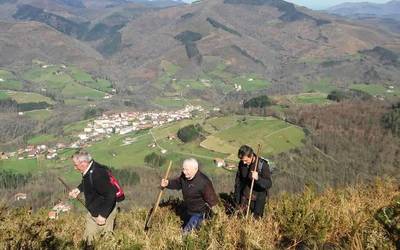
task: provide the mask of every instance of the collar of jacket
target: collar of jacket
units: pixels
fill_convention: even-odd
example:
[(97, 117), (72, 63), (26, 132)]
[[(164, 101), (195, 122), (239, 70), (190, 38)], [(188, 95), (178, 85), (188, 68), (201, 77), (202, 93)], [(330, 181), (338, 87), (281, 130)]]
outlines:
[(89, 164), (87, 168), (82, 175), (83, 176), (84, 176), (90, 171), (88, 170), (92, 171), (93, 170), (89, 170), (92, 168), (93, 164), (94, 161), (92, 160)]

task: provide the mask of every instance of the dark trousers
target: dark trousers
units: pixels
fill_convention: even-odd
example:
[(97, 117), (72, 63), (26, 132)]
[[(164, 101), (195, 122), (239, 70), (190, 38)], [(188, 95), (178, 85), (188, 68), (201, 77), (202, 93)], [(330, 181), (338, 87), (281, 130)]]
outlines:
[[(255, 218), (259, 218), (263, 217), (264, 213), (265, 206), (267, 198), (267, 196), (265, 195), (256, 195), (256, 199), (251, 201), (250, 206), (250, 210), (254, 217)], [(246, 206), (248, 201), (248, 199), (246, 202)]]

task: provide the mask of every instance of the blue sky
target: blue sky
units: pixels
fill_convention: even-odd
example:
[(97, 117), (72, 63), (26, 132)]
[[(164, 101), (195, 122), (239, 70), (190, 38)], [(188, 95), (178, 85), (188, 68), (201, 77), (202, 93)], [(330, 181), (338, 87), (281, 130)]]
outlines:
[(388, 0), (285, 0), (299, 5), (307, 7), (311, 9), (324, 9), (341, 3), (346, 2), (364, 2), (383, 3), (390, 1)]

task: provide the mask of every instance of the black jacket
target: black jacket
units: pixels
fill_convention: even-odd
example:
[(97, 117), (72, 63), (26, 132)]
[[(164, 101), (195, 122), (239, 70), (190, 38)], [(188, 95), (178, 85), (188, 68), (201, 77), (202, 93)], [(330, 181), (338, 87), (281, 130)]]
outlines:
[[(255, 161), (249, 166), (240, 161), (238, 166), (238, 170), (236, 175), (234, 197), (236, 204), (241, 204), (246, 201), (242, 198), (248, 199), (249, 194), (252, 180), (251, 173), (254, 169)], [(271, 175), (269, 166), (268, 162), (264, 159), (260, 157), (258, 166), (257, 171), (259, 175), (259, 179), (254, 181), (254, 184), (252, 196), (252, 200), (258, 200), (260, 199), (265, 200), (265, 198), (268, 194), (268, 190), (272, 185)]]
[(83, 176), (82, 181), (78, 188), (82, 192), (84, 192), (86, 206), (89, 211), (93, 217), (101, 216), (107, 218), (115, 206), (116, 204), (116, 191), (114, 186), (110, 182), (108, 173), (106, 168), (98, 163), (93, 161), (87, 173)]
[(183, 173), (178, 178), (170, 180), (169, 181), (167, 188), (170, 189), (182, 190), (183, 198), (184, 202), (189, 214), (200, 213), (206, 213), (210, 207), (212, 207), (217, 204), (218, 198), (214, 190), (212, 183), (206, 175), (198, 171), (192, 180), (186, 179)]

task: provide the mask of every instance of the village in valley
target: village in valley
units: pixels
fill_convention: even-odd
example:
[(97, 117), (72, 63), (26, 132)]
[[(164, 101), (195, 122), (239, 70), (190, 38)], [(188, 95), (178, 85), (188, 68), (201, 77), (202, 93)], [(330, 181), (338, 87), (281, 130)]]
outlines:
[[(43, 155), (47, 160), (58, 159), (58, 152), (67, 148), (74, 149), (82, 148), (88, 146), (90, 142), (98, 142), (109, 137), (113, 134), (118, 134), (122, 135), (137, 131), (161, 126), (173, 122), (185, 119), (190, 119), (194, 112), (202, 112), (205, 110), (200, 106), (187, 105), (184, 109), (173, 111), (132, 112), (110, 113), (105, 113), (101, 116), (89, 122), (83, 130), (82, 132), (77, 135), (78, 139), (68, 144), (59, 142), (51, 145), (39, 144), (41, 145), (28, 145), (24, 148), (21, 148), (16, 151), (10, 152), (1, 152), (1, 159), (6, 160), (14, 157), (20, 160), (27, 159), (32, 159)], [(129, 141), (125, 143), (129, 144)]]

